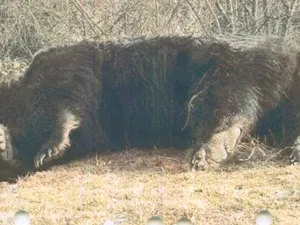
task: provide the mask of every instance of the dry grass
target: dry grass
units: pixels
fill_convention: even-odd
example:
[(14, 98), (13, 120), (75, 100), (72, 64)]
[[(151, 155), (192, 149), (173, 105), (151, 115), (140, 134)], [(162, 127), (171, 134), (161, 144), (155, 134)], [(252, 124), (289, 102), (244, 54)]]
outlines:
[(160, 35), (172, 35), (176, 34), (187, 35), (219, 34), (256, 35), (262, 36), (269, 35), (280, 36), (299, 43), (300, 28), (299, 24), (300, 16), (299, 0), (248, 0), (244, 1), (236, 0), (218, 0), (208, 1), (186, 0), (182, 1), (174, 0), (152, 0), (146, 1), (132, 0), (95, 0), (83, 1), (79, 0), (15, 1), (2, 0), (0, 6), (0, 58), (30, 58), (39, 48), (77, 42), (82, 39), (105, 40), (123, 36)]
[[(300, 217), (300, 181), (299, 166), (288, 166), (277, 159), (273, 159), (267, 162), (254, 157), (249, 162), (238, 165), (231, 163), (219, 170), (194, 173), (187, 171), (188, 151), (171, 149), (137, 150), (133, 149), (117, 153), (105, 153), (101, 154), (60, 166), (56, 166), (46, 172), (38, 172), (26, 177), (21, 177), (13, 184), (2, 182), (0, 186), (0, 218), (1, 224), (11, 224), (13, 214), (20, 209), (25, 209), (30, 213), (33, 225), (54, 224), (102, 224), (107, 219), (112, 219), (120, 225), (143, 225), (150, 216), (157, 215), (163, 217), (167, 224), (174, 224), (180, 217), (185, 216), (192, 219), (195, 224), (254, 224), (255, 214), (260, 210), (266, 208), (275, 216), (275, 224), (297, 224)], [(255, 153), (256, 157), (261, 153)]]
[(20, 78), (27, 67), (27, 65), (26, 61), (22, 60), (1, 60), (0, 63), (0, 83), (10, 83), (11, 81), (15, 81), (19, 79)]

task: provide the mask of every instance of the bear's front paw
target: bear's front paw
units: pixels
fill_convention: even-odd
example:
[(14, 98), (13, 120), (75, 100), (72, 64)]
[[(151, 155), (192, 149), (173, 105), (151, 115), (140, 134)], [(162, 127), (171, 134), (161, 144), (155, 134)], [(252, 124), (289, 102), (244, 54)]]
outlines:
[(34, 160), (34, 164), (35, 168), (39, 169), (43, 167), (44, 165), (48, 163), (54, 158), (57, 156), (57, 151), (52, 147), (45, 148), (47, 147), (43, 148), (42, 149), (36, 156)]
[(194, 154), (192, 156), (190, 164), (190, 168), (192, 171), (203, 170), (207, 170), (209, 167), (209, 165), (207, 161), (207, 155), (206, 151), (204, 147), (203, 147), (199, 150), (194, 152)]
[(4, 127), (0, 125), (0, 152), (4, 152), (6, 149), (6, 136), (5, 132), (6, 132)]

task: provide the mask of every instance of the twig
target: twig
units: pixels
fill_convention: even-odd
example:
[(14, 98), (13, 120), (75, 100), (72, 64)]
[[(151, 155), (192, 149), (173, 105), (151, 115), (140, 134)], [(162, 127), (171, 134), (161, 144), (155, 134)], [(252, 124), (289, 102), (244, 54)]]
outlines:
[(218, 9), (225, 19), (228, 25), (230, 23), (229, 19), (224, 9), (221, 4), (220, 4), (218, 0), (217, 0), (215, 4), (216, 4), (217, 9)]
[(180, 130), (183, 131), (185, 129), (189, 121), (190, 114), (192, 106), (193, 108), (194, 106), (192, 105), (192, 101), (199, 96), (202, 92), (203, 91), (199, 91), (196, 95), (193, 95), (188, 104), (188, 112), (186, 121), (184, 127)]
[(202, 21), (200, 17), (199, 17), (191, 3), (190, 4), (189, 0), (185, 0), (190, 7), (196, 17), (200, 24), (205, 34), (208, 35), (208, 33), (205, 28), (205, 26), (204, 26)]
[[(104, 35), (106, 38), (107, 36), (103, 30), (96, 24), (88, 14), (78, 2), (77, 0), (70, 0), (70, 1), (76, 8), (85, 18), (88, 23), (93, 31), (97, 36), (99, 36), (98, 32), (94, 29), (94, 26), (98, 28), (98, 30), (102, 33), (100, 34)], [(92, 24), (93, 22), (93, 26)]]
[[(189, 122), (191, 110), (193, 106), (194, 107), (192, 103), (195, 98), (199, 97), (199, 95), (203, 93), (203, 90), (202, 90), (197, 93), (198, 94), (193, 95), (188, 104), (188, 111), (187, 118), (185, 124), (181, 130), (182, 131), (186, 128)], [(206, 72), (199, 82), (197, 86), (201, 86), (200, 85), (207, 76), (208, 74), (208, 72)], [(214, 76), (217, 72), (220, 69), (217, 69), (213, 75)], [(206, 91), (205, 88), (204, 91)]]
[(292, 147), (286, 147), (284, 148), (283, 148), (275, 154), (270, 157), (267, 159), (266, 158), (266, 162), (267, 162), (279, 155), (284, 151), (287, 149), (290, 149)]
[[(121, 21), (121, 19), (125, 18), (127, 13), (128, 13), (128, 11), (137, 6), (140, 2), (140, 0), (139, 0), (135, 2), (130, 2), (130, 0), (123, 11), (112, 24), (109, 29), (110, 33), (111, 32), (115, 25)], [(134, 5), (133, 6), (133, 7), (130, 6)]]
[(181, 161), (175, 158), (162, 156), (157, 156), (153, 157), (155, 159), (159, 158), (160, 159), (173, 160), (174, 161), (181, 162)]
[(269, 20), (269, 17), (268, 17), (266, 18), (265, 18), (261, 25), (258, 27), (257, 26), (257, 30), (256, 28), (253, 33), (250, 35), (255, 35), (266, 25)]
[(290, 7), (289, 6), (287, 14), (289, 15), (286, 15), (288, 19), (287, 20), (285, 24), (284, 25), (283, 35), (281, 36), (286, 37), (288, 32), (288, 31), (291, 21), (291, 19), (294, 13), (297, 6), (298, 0), (293, 0)]
[(258, 0), (253, 0), (252, 5), (252, 14), (255, 21), (257, 20), (257, 12)]
[[(263, 0), (263, 8), (264, 12), (263, 12), (264, 14), (264, 18), (266, 18), (264, 19), (269, 18), (269, 7), (268, 0)], [(269, 36), (270, 33), (270, 28), (271, 30), (270, 25), (270, 21), (268, 20), (266, 28), (266, 31)]]
[(252, 148), (250, 155), (245, 159), (240, 159), (238, 160), (242, 162), (249, 161), (251, 159), (255, 152), (256, 148)]
[(229, 0), (230, 6), (230, 11), (231, 21), (232, 33), (235, 33), (235, 23), (234, 19), (233, 6), (232, 0)]
[(223, 34), (222, 33), (221, 28), (218, 17), (217, 16), (214, 11), (209, 2), (211, 0), (206, 0), (206, 2), (211, 13), (214, 17), (218, 27), (219, 35)]
[(171, 14), (170, 18), (169, 18), (167, 23), (170, 24), (172, 19), (173, 19), (178, 10), (180, 1), (178, 1), (176, 5), (172, 11)]

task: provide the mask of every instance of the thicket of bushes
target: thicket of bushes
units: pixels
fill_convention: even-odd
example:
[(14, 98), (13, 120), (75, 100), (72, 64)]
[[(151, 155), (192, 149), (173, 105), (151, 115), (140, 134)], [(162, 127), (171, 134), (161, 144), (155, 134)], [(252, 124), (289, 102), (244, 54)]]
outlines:
[(151, 0), (145, 1), (135, 0), (19, 0), (0, 0), (0, 58), (29, 58), (40, 48), (75, 42), (85, 39), (102, 40), (125, 36), (185, 34), (187, 35), (224, 34), (249, 35), (277, 35), (298, 42), (300, 30), (300, 13), (298, 0), (179, 0)]

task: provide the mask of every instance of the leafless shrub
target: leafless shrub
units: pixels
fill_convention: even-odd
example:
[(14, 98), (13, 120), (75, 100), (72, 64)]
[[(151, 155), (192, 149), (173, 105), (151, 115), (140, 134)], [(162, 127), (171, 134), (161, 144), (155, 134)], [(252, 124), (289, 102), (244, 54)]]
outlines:
[(122, 36), (163, 35), (177, 34), (186, 35), (194, 34), (199, 35), (204, 34), (233, 35), (272, 35), (279, 36), (296, 41), (299, 34), (299, 25), (300, 13), (297, 0), (250, 0), (246, 1), (232, 0), (222, 0), (204, 1), (188, 0), (182, 1), (174, 0), (128, 1), (110, 0), (98, 1), (94, 0), (88, 1), (73, 0), (29, 1), (24, 0), (15, 2), (2, 0), (0, 7), (0, 52), (2, 57), (31, 57), (34, 52), (42, 47), (73, 43), (83, 39), (104, 40)]

